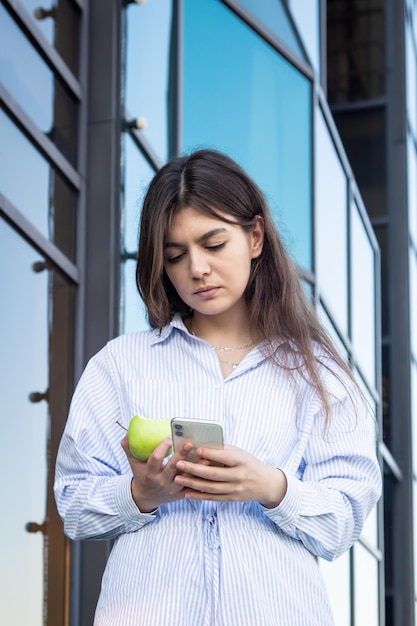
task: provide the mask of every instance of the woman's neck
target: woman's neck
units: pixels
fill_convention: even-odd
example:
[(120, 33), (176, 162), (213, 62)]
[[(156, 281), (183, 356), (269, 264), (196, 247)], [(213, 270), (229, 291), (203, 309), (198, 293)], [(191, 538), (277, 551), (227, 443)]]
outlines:
[(213, 346), (222, 348), (226, 347), (230, 348), (244, 346), (253, 342), (253, 338), (250, 331), (248, 315), (239, 315), (237, 312), (231, 315), (211, 316), (205, 315), (201, 315), (196, 312), (189, 318), (187, 326), (191, 333), (205, 340)]

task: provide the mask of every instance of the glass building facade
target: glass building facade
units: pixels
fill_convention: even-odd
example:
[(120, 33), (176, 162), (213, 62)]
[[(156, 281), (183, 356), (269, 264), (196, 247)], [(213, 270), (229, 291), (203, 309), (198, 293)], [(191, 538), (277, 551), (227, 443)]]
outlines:
[(320, 562), (332, 603), (337, 626), (409, 626), (415, 622), (417, 543), (413, 534), (417, 512), (417, 308), (417, 3), (412, 0), (161, 0), (144, 3), (125, 0), (45, 0), (1, 0), (0, 9), (0, 278), (2, 293), (0, 358), (3, 432), (1, 451), (9, 476), (3, 482), (1, 533), (0, 604), (5, 624), (41, 626), (91, 625), (103, 569), (112, 546), (106, 542), (71, 542), (65, 538), (52, 493), (55, 458), (72, 391), (88, 359), (111, 337), (147, 327), (143, 307), (135, 289), (135, 262), (141, 199), (152, 176), (171, 156), (203, 147), (222, 149), (240, 163), (263, 188), (305, 287), (327, 328), (358, 377), (378, 422), (378, 452), (384, 471), (384, 495), (352, 549), (334, 563)]

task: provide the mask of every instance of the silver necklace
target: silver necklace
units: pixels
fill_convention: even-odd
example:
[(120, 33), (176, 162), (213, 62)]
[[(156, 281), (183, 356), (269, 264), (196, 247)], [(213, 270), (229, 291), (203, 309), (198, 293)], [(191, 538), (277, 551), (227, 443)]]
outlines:
[[(213, 346), (211, 343), (210, 345), (213, 350), (221, 352), (232, 352), (246, 349), (251, 347), (255, 345), (254, 341), (248, 343), (241, 346), (230, 347), (226, 347), (222, 346), (223, 347)], [(190, 325), (190, 331), (193, 336), (198, 337), (194, 331), (191, 324)], [(231, 364), (224, 361), (223, 362), (228, 364), (232, 366), (234, 370), (235, 369), (239, 363), (237, 363)]]

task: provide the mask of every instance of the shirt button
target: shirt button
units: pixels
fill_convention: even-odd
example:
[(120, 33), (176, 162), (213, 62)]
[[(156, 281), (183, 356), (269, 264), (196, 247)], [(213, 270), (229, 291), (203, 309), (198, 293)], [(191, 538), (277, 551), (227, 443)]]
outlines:
[(220, 382), (214, 385), (215, 390), (216, 389), (218, 389), (222, 388), (222, 387), (224, 383), (222, 382)]

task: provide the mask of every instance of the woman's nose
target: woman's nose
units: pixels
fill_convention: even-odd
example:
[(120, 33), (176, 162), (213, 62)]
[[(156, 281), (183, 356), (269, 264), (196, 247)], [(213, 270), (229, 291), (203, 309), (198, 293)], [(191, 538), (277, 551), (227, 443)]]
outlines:
[(199, 278), (210, 273), (210, 266), (206, 257), (203, 252), (195, 252), (190, 254), (190, 272), (193, 278)]

